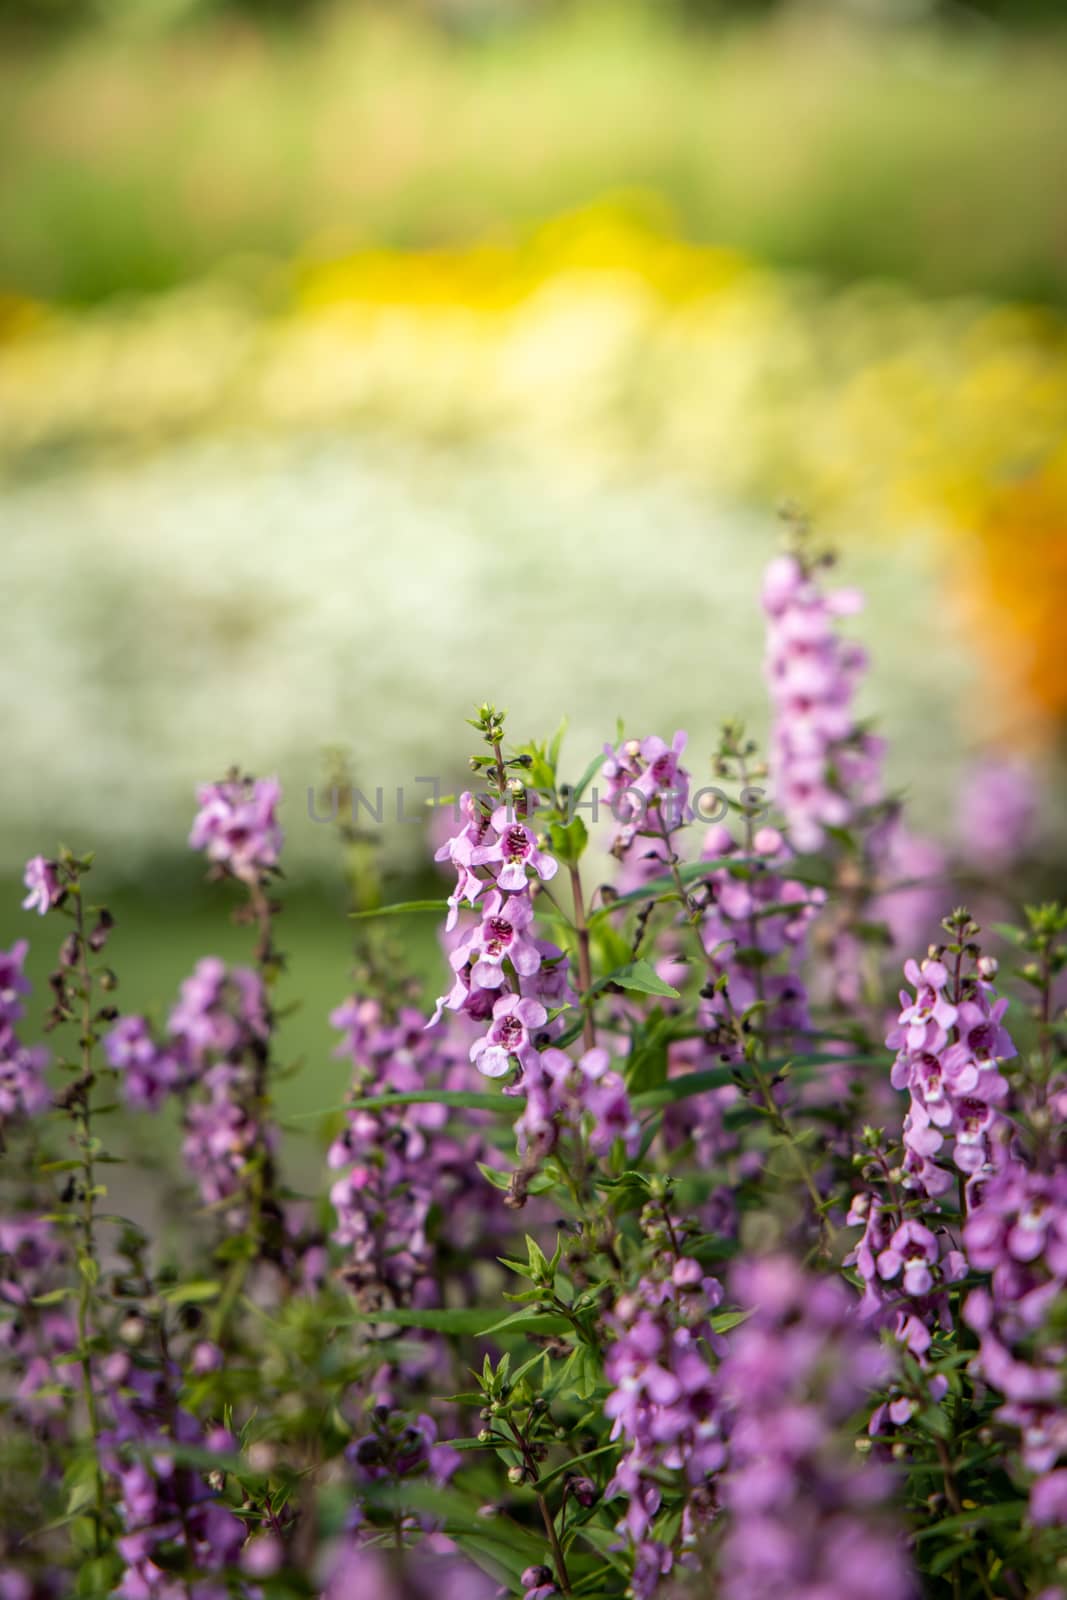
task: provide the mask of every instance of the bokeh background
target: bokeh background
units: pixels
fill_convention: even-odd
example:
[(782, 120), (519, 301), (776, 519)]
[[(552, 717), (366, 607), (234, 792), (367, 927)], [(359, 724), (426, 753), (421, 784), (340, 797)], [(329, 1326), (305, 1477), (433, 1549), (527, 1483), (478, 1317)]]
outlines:
[[(1040, 810), (1034, 844), (1049, 892), (1062, 882), (1067, 570), (1067, 20), (1055, 0), (336, 0), (0, 0), (0, 519), (4, 602), (0, 940), (39, 932), (19, 906), (21, 860), (58, 842), (97, 850), (97, 892), (116, 909), (123, 1007), (165, 1007), (198, 954), (240, 955), (248, 941), (184, 848), (195, 784), (237, 763), (285, 782), (289, 880), (282, 934), (306, 1006), (285, 1023), (288, 1044), (313, 1070), (290, 1104), (341, 1097), (325, 1013), (345, 993), (351, 950), (334, 840), (308, 818), (306, 795), (342, 746), (365, 789), (461, 775), (472, 702), (507, 704), (515, 737), (551, 732), (566, 711), (575, 776), (623, 716), (632, 732), (689, 727), (697, 775), (726, 715), (764, 727), (758, 575), (778, 542), (782, 501), (802, 507), (870, 598), (859, 629), (873, 656), (866, 701), (890, 740), (890, 779), (908, 794), (915, 825), (952, 846), (973, 763), (998, 751), (1030, 773)], [(381, 831), (388, 892), (426, 888), (418, 826)], [(432, 931), (412, 927), (421, 962), (433, 967)]]

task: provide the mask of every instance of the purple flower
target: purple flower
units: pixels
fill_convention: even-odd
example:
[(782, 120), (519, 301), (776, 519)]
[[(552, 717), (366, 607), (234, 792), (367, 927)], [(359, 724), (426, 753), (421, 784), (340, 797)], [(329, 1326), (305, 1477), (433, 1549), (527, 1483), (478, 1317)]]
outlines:
[(19, 941), (7, 951), (0, 951), (0, 1125), (15, 1117), (36, 1115), (51, 1103), (45, 1078), (49, 1054), (43, 1047), (23, 1045), (13, 1026), (23, 1015), (22, 997), (32, 989), (22, 970), (28, 946), (25, 941)]
[(910, 1092), (910, 1102), (903, 1129), (907, 1185), (932, 1197), (945, 1192), (952, 1185), (952, 1175), (935, 1161), (947, 1137), (952, 1137), (955, 1167), (971, 1176), (979, 1172), (990, 1162), (1005, 1119), (999, 1109), (1008, 1096), (1008, 1083), (998, 1070), (998, 1061), (1013, 1056), (1016, 1050), (1003, 1024), (1007, 1001), (998, 998), (985, 975), (989, 965), (971, 957), (971, 970), (960, 969), (951, 983), (943, 961), (930, 956), (920, 964), (908, 960), (904, 973), (915, 989), (914, 997), (901, 990), (899, 1019), (887, 1036), (887, 1044), (898, 1051), (890, 1076), (893, 1087)]
[(276, 779), (229, 778), (220, 782), (202, 786), (197, 790), (198, 809), (189, 838), (190, 847), (205, 852), (210, 860), (247, 882), (254, 882), (277, 867), (284, 836), (275, 816), (281, 788)]
[(1062, 1527), (1067, 1526), (1067, 1469), (1058, 1469), (1038, 1479), (1032, 1489), (1030, 1499), (1030, 1515), (1033, 1522), (1039, 1525)]
[(1036, 1522), (1054, 1520), (1054, 1507), (1064, 1508), (1067, 1471), (1054, 1470), (1067, 1455), (1067, 1410), (1062, 1397), (1062, 1338), (1056, 1331), (1052, 1308), (1067, 1290), (1067, 1173), (1061, 1167), (1048, 1174), (1030, 1169), (1019, 1160), (1010, 1160), (995, 1171), (970, 1180), (970, 1210), (963, 1227), (963, 1245), (972, 1268), (989, 1276), (989, 1286), (972, 1289), (964, 1308), (964, 1320), (979, 1335), (979, 1348), (971, 1369), (1005, 1397), (996, 1416), (1019, 1433), (1023, 1466), (1039, 1476), (1031, 1489), (1031, 1514)]
[(23, 969), (28, 948), (27, 940), (19, 940), (7, 951), (0, 950), (0, 1028), (20, 1020), (24, 1012), (21, 998), (31, 992), (31, 984), (24, 974)]
[(661, 859), (662, 835), (675, 832), (688, 817), (689, 774), (679, 763), (689, 738), (684, 731), (677, 731), (669, 747), (658, 735), (624, 741), (616, 748), (606, 744), (601, 776), (606, 781), (608, 805), (617, 825), (612, 851), (625, 859), (636, 836), (661, 836), (660, 840), (650, 838), (657, 859)]
[(546, 1048), (523, 1078), (526, 1102), (516, 1125), (519, 1149), (531, 1171), (555, 1146), (562, 1128), (586, 1132), (590, 1151), (607, 1155), (616, 1139), (621, 1139), (629, 1154), (634, 1155), (640, 1143), (641, 1131), (621, 1075), (611, 1069), (609, 1053), (603, 1048), (588, 1049), (576, 1063), (560, 1049)]
[(724, 1600), (778, 1600), (785, 1595), (818, 1595), (820, 1600), (910, 1600), (917, 1588), (907, 1564), (902, 1537), (881, 1509), (888, 1487), (879, 1470), (858, 1460), (849, 1437), (839, 1432), (870, 1389), (885, 1376), (885, 1355), (858, 1319), (856, 1304), (839, 1279), (812, 1277), (791, 1260), (781, 1257), (739, 1263), (732, 1280), (733, 1295), (750, 1314), (732, 1334), (719, 1374), (720, 1404), (729, 1438), (727, 1467), (721, 1478), (720, 1498), (727, 1514), (719, 1578)]
[(484, 882), (475, 871), (474, 852), (483, 846), (491, 830), (491, 810), (488, 803), (466, 791), (460, 796), (459, 811), (464, 820), (458, 832), (446, 840), (435, 853), (434, 860), (438, 862), (449, 862), (456, 870), (457, 882), (448, 902), (449, 908), (445, 931), (451, 932), (456, 923), (461, 902), (465, 900), (473, 904), (484, 886)]
[(547, 1020), (546, 1008), (538, 1001), (510, 993), (497, 1000), (493, 1007), (491, 1026), (486, 1036), (476, 1041), (470, 1051), (470, 1059), (485, 1077), (501, 1077), (509, 1073), (515, 1061), (526, 1071), (536, 1070), (538, 1052), (530, 1037), (531, 1031), (543, 1027)]
[(198, 962), (192, 974), (181, 984), (178, 1001), (169, 1016), (167, 1027), (169, 1037), (188, 1059), (192, 1071), (200, 1070), (209, 1057), (236, 1060), (267, 1037), (268, 1027), (265, 991), (260, 977), (253, 969), (240, 967), (228, 968), (218, 957), (205, 957)]
[(551, 1569), (544, 1565), (529, 1567), (523, 1571), (519, 1580), (524, 1589), (523, 1600), (549, 1600), (560, 1593), (554, 1581)]
[(862, 596), (849, 589), (823, 594), (813, 575), (795, 555), (776, 557), (765, 574), (763, 601), (767, 619), (766, 675), (773, 709), (770, 764), (775, 796), (784, 813), (793, 845), (802, 851), (820, 848), (828, 828), (849, 826), (859, 809), (881, 798), (881, 743), (858, 725), (852, 706), (857, 684), (867, 662), (862, 650), (837, 635), (835, 621), (862, 608)]
[(135, 1108), (156, 1111), (183, 1080), (180, 1065), (174, 1054), (157, 1046), (145, 1018), (135, 1015), (128, 1015), (119, 1019), (103, 1041), (109, 1065), (122, 1075), (124, 1092), (128, 1103)]
[(457, 946), (450, 959), (455, 970), (470, 964), (470, 980), (472, 985), (485, 989), (499, 989), (505, 982), (503, 963), (507, 960), (519, 977), (530, 977), (541, 966), (541, 955), (537, 941), (528, 934), (535, 915), (527, 895), (517, 894), (506, 896), (494, 890), (484, 902), (481, 921), (465, 941)]
[(894, 1046), (900, 1039), (899, 1029), (904, 1029), (903, 1043), (912, 1051), (941, 1049), (946, 1041), (948, 1030), (956, 1022), (957, 1010), (943, 993), (949, 981), (948, 970), (941, 961), (925, 959), (920, 967), (912, 958), (904, 966), (905, 977), (917, 989), (913, 1000), (903, 990), (900, 994), (901, 1010), (898, 1023), (887, 1042)]
[[(111, 1420), (99, 1436), (100, 1461), (116, 1487), (119, 1514), (124, 1531), (115, 1544), (127, 1567), (115, 1592), (126, 1600), (172, 1600), (172, 1545), (181, 1547), (187, 1571), (199, 1578), (219, 1577), (236, 1562), (245, 1537), (245, 1524), (220, 1501), (206, 1479), (196, 1470), (179, 1464), (165, 1448), (169, 1440), (208, 1451), (227, 1452), (236, 1450), (236, 1441), (222, 1429), (207, 1434), (193, 1416), (180, 1408), (175, 1397), (176, 1371), (168, 1365), (154, 1369), (134, 1362), (118, 1351), (105, 1364), (101, 1402)], [(129, 1454), (127, 1447), (151, 1445), (156, 1440), (164, 1447), (157, 1455)], [(195, 1583), (188, 1588), (189, 1595), (225, 1594), (212, 1585)]]
[[(450, 1248), (469, 1257), (474, 1246), (493, 1236), (503, 1213), (501, 1196), (483, 1182), (476, 1166), (489, 1155), (477, 1129), (458, 1136), (449, 1129), (446, 1107), (431, 1103), (366, 1110), (359, 1097), (433, 1088), (464, 1089), (476, 1082), (464, 1045), (447, 1030), (428, 1033), (421, 1013), (406, 1007), (389, 1016), (377, 1000), (352, 998), (332, 1014), (331, 1021), (345, 1035), (337, 1052), (351, 1059), (353, 1099), (344, 1128), (328, 1150), (328, 1165), (340, 1174), (329, 1194), (337, 1217), (332, 1237), (344, 1252), (343, 1279), (365, 1304), (437, 1304), (436, 1251)], [(433, 1240), (427, 1234), (431, 1214), (436, 1216)]]
[(35, 910), (43, 916), (60, 901), (63, 891), (58, 879), (58, 870), (55, 862), (38, 855), (27, 861), (24, 873), (24, 884), (29, 892), (22, 902), (22, 909)]
[(1037, 795), (1034, 774), (1027, 764), (1016, 760), (993, 757), (980, 762), (964, 776), (959, 793), (959, 813), (956, 834), (970, 859), (987, 870), (1002, 872), (1025, 855), (1033, 842), (1037, 811)]
[(532, 830), (520, 821), (507, 822), (496, 840), (479, 846), (472, 853), (471, 860), (476, 865), (497, 866), (496, 883), (501, 890), (512, 892), (523, 891), (527, 886), (526, 867), (530, 868), (541, 881), (548, 881), (554, 877), (558, 869), (558, 861), (540, 849), (537, 839)]
[(632, 1545), (638, 1565), (661, 1499), (660, 1483), (665, 1472), (678, 1473), (691, 1490), (701, 1487), (722, 1465), (725, 1455), (715, 1375), (706, 1352), (721, 1353), (724, 1344), (710, 1327), (710, 1312), (723, 1298), (720, 1284), (703, 1273), (698, 1263), (681, 1257), (665, 1278), (643, 1278), (635, 1290), (619, 1296), (608, 1320), (613, 1337), (605, 1362), (606, 1378), (614, 1386), (603, 1407), (612, 1424), (611, 1438), (624, 1440), (628, 1448), (604, 1494), (607, 1499), (625, 1494), (628, 1504), (619, 1529)]

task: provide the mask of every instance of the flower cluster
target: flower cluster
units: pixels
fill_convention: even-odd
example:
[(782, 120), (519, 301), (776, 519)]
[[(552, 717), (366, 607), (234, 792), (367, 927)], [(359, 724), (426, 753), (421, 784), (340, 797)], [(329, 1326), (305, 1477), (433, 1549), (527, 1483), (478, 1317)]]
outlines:
[(162, 1040), (156, 1039), (146, 1019), (133, 1013), (119, 1018), (103, 1041), (109, 1064), (119, 1073), (128, 1104), (139, 1109), (158, 1110), (170, 1095), (182, 1096), (185, 1161), (198, 1181), (204, 1203), (212, 1206), (237, 1196), (243, 1187), (246, 1169), (257, 1149), (273, 1143), (274, 1133), (264, 1126), (257, 1110), (257, 1081), (269, 1031), (266, 994), (259, 974), (251, 968), (229, 967), (215, 956), (202, 959), (181, 987), (178, 1001), (170, 1013)]
[(1051, 1317), (1055, 1303), (1067, 1293), (1067, 1172), (1062, 1167), (1046, 1174), (1013, 1160), (975, 1185), (975, 1200), (963, 1228), (963, 1245), (971, 1268), (990, 1277), (988, 1285), (972, 1289), (965, 1302), (963, 1318), (979, 1336), (979, 1349), (972, 1370), (1005, 1397), (997, 1417), (1020, 1432), (1023, 1465), (1036, 1476), (1030, 1492), (1031, 1515), (1038, 1523), (1067, 1524), (1067, 1464), (1067, 1418), (1063, 1381), (1067, 1344), (1062, 1332), (1054, 1332)]
[(965, 970), (962, 949), (951, 974), (937, 947), (920, 963), (909, 959), (903, 971), (915, 992), (900, 991), (900, 1014), (885, 1043), (898, 1053), (890, 1076), (894, 1088), (909, 1091), (910, 1101), (904, 1124), (906, 1183), (929, 1196), (941, 1195), (954, 1184), (953, 1174), (935, 1160), (948, 1136), (952, 1137), (955, 1168), (970, 1177), (998, 1159), (997, 1136), (1004, 1123), (1001, 1110), (1010, 1088), (997, 1063), (1014, 1055), (1016, 1050), (1002, 1022), (1008, 1001), (997, 997), (991, 981), (997, 964), (988, 958), (973, 958), (973, 970)]
[[(953, 1326), (948, 1289), (966, 1275), (966, 1260), (944, 1227), (929, 1227), (917, 1217), (905, 1215), (900, 1207), (869, 1191), (855, 1196), (846, 1220), (849, 1225), (863, 1225), (863, 1234), (844, 1262), (855, 1267), (865, 1287), (858, 1311), (860, 1319), (875, 1328), (885, 1328), (923, 1366), (935, 1332), (949, 1332)], [(897, 1425), (909, 1419), (914, 1409), (914, 1401), (902, 1396), (874, 1414), (873, 1432), (887, 1419)], [(926, 1391), (933, 1400), (941, 1400), (947, 1391), (947, 1380), (941, 1374), (930, 1378)]]
[(809, 563), (790, 553), (772, 561), (764, 579), (763, 604), (768, 620), (765, 668), (773, 714), (770, 763), (776, 798), (786, 819), (791, 843), (801, 851), (818, 850), (830, 828), (843, 828), (854, 821), (859, 809), (881, 798), (882, 741), (857, 725), (853, 705), (858, 681), (867, 664), (862, 647), (838, 635), (836, 619), (859, 611), (863, 599), (855, 590), (841, 589), (824, 594)]
[(61, 1303), (47, 1303), (61, 1279), (68, 1257), (56, 1227), (43, 1218), (22, 1215), (0, 1219), (0, 1303), (6, 1314), (0, 1322), (0, 1348), (18, 1376), (12, 1405), (15, 1412), (39, 1428), (63, 1410), (58, 1394), (43, 1395), (38, 1392), (60, 1381), (59, 1362), (77, 1347), (78, 1329), (68, 1307)]
[[(852, 602), (821, 595), (812, 563), (788, 556), (768, 574), (775, 772), (785, 819), (764, 816), (758, 747), (730, 722), (709, 757), (733, 819), (706, 832), (678, 736), (619, 742), (600, 759), (615, 818), (613, 885), (588, 880), (590, 839), (555, 738), (506, 750), (501, 715), (486, 704), (473, 721), (487, 748), (469, 761), (487, 793), (467, 793), (437, 857), (454, 871), (442, 945), (452, 976), (432, 1018), (395, 937), (360, 921), (354, 994), (331, 1014), (350, 1095), (322, 1082), (302, 1114), (323, 1124), (329, 1180), (303, 1194), (280, 1179), (275, 1105), (284, 960), (274, 947), (278, 786), (235, 776), (201, 791), (192, 843), (244, 891), (234, 917), (256, 940), (250, 965), (198, 961), (162, 1026), (116, 1009), (110, 913), (85, 904), (91, 856), (36, 857), (27, 870), (27, 907), (65, 922), (44, 1027), (56, 1033), (46, 1090), (43, 1052), (24, 1049), (25, 945), (0, 956), (0, 1598), (115, 1595), (121, 1600), (525, 1600), (652, 1600), (713, 1590), (723, 1600), (877, 1600), (1056, 1593), (1067, 1517), (1067, 1186), (1065, 1167), (1067, 906), (1032, 905), (1013, 942), (1031, 1009), (1011, 1025), (968, 912), (955, 911), (891, 1008), (884, 935), (870, 917), (924, 861), (880, 787), (878, 748), (853, 717), (860, 657), (835, 631)], [(145, 1113), (172, 1112), (202, 1202), (159, 1218), (143, 1169), (114, 1171)], [(355, 909), (380, 905), (369, 838), (339, 823)], [(893, 1064), (870, 1051), (891, 1016)], [(726, 1307), (717, 1265), (736, 1258)], [(898, 932), (919, 907), (897, 901)]]
[(277, 868), (284, 836), (276, 816), (281, 789), (275, 778), (255, 779), (231, 775), (224, 780), (203, 786), (197, 791), (198, 809), (189, 837), (191, 849), (205, 852), (211, 862), (246, 882), (256, 882)]
[[(462, 1047), (447, 1034), (427, 1033), (423, 1013), (405, 1006), (389, 1017), (379, 1000), (350, 998), (329, 1019), (344, 1035), (336, 1053), (351, 1062), (353, 1099), (327, 1157), (329, 1167), (340, 1173), (329, 1191), (337, 1222), (332, 1236), (342, 1250), (344, 1279), (367, 1306), (436, 1304), (438, 1292), (434, 1271), (438, 1250), (447, 1243), (461, 1255), (491, 1226), (496, 1196), (477, 1177), (477, 1162), (486, 1154), (476, 1129), (459, 1136), (449, 1130), (447, 1109), (440, 1103), (399, 1104), (396, 1108), (365, 1109), (359, 1102), (366, 1096), (470, 1088), (471, 1070)], [(428, 1232), (432, 1212), (439, 1215), (433, 1240)]]
[(526, 1104), (516, 1124), (520, 1155), (540, 1160), (554, 1149), (563, 1131), (568, 1130), (583, 1135), (588, 1148), (595, 1154), (606, 1155), (618, 1138), (630, 1156), (634, 1155), (640, 1142), (640, 1127), (633, 1112), (623, 1078), (611, 1068), (608, 1050), (599, 1047), (587, 1051), (575, 1062), (562, 1050), (550, 1048), (541, 1053), (526, 1083)]
[(612, 1388), (603, 1408), (612, 1423), (611, 1438), (621, 1440), (626, 1448), (605, 1495), (626, 1495), (627, 1507), (619, 1528), (635, 1554), (634, 1592), (639, 1598), (653, 1594), (660, 1578), (672, 1565), (671, 1549), (653, 1535), (652, 1526), (661, 1502), (664, 1473), (680, 1475), (694, 1510), (709, 1479), (723, 1466), (724, 1454), (716, 1377), (707, 1354), (725, 1348), (709, 1321), (712, 1310), (722, 1302), (722, 1287), (691, 1258), (680, 1255), (662, 1276), (646, 1277), (617, 1300), (607, 1322), (613, 1338), (605, 1362), (605, 1375)]
[[(659, 735), (622, 741), (617, 748), (607, 744), (600, 776), (605, 780), (608, 805), (616, 824), (611, 850), (623, 864), (622, 889), (633, 888), (662, 872), (669, 855), (671, 836), (690, 819), (689, 800), (690, 775), (680, 762), (688, 741), (687, 733), (678, 731), (669, 746)], [(641, 847), (633, 848), (639, 838)]]
[(38, 1046), (27, 1046), (19, 1039), (15, 1026), (24, 1015), (23, 998), (31, 988), (23, 968), (28, 947), (26, 941), (20, 940), (7, 951), (0, 950), (0, 1131), (9, 1120), (37, 1114), (47, 1106), (49, 1097), (44, 1075), (48, 1057), (46, 1051)]
[(719, 1371), (720, 1404), (729, 1434), (728, 1464), (718, 1487), (727, 1522), (719, 1553), (723, 1600), (779, 1600), (783, 1596), (819, 1596), (819, 1600), (902, 1600), (916, 1593), (901, 1535), (884, 1514), (892, 1486), (883, 1471), (869, 1463), (860, 1464), (850, 1441), (840, 1432), (885, 1371), (884, 1353), (860, 1325), (850, 1293), (838, 1280), (810, 1275), (787, 1257), (742, 1262), (731, 1277), (732, 1294), (749, 1315), (733, 1333)]
[(445, 929), (454, 931), (461, 903), (472, 905), (484, 894), (478, 923), (455, 940), (449, 959), (455, 977), (451, 990), (439, 999), (431, 1022), (437, 1022), (446, 1009), (489, 1026), (470, 1046), (470, 1058), (485, 1077), (504, 1077), (516, 1067), (524, 1075), (534, 1070), (538, 1053), (551, 1036), (547, 1007), (564, 1007), (575, 1000), (567, 979), (567, 961), (558, 946), (533, 934), (533, 885), (553, 879), (559, 867), (555, 858), (542, 849), (526, 818), (537, 801), (521, 784), (496, 804), (487, 796), (461, 795), (462, 827), (438, 849), (435, 859), (452, 863), (458, 876)]
[[(224, 1428), (203, 1429), (194, 1416), (179, 1406), (174, 1389), (180, 1375), (172, 1364), (154, 1367), (138, 1363), (128, 1354), (119, 1350), (106, 1358), (101, 1375), (110, 1421), (100, 1440), (103, 1467), (115, 1481), (122, 1530), (116, 1546), (126, 1568), (114, 1593), (124, 1600), (169, 1600), (187, 1592), (193, 1600), (223, 1600), (229, 1591), (223, 1573), (234, 1564), (245, 1540), (245, 1526), (198, 1471), (183, 1464), (174, 1447), (190, 1447), (223, 1456), (236, 1454), (238, 1441)], [(173, 1570), (176, 1560), (190, 1565), (202, 1579), (190, 1590), (174, 1584)]]

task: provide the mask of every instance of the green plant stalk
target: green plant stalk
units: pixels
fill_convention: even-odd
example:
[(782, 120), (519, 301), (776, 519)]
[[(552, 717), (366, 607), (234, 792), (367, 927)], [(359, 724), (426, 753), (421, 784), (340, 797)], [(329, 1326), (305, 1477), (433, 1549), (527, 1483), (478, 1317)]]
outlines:
[(81, 982), (81, 1075), (76, 1085), (75, 1110), (81, 1159), (82, 1201), (79, 1229), (82, 1248), (77, 1318), (82, 1389), (93, 1455), (95, 1486), (94, 1529), (94, 1548), (97, 1558), (102, 1554), (105, 1517), (104, 1479), (98, 1453), (99, 1419), (94, 1389), (89, 1343), (94, 1323), (94, 1292), (97, 1268), (95, 1242), (95, 1170), (92, 1145), (92, 1113), (91, 1100), (93, 1080), (92, 979), (85, 929), (84, 908), (80, 883), (72, 884), (78, 945), (78, 969)]

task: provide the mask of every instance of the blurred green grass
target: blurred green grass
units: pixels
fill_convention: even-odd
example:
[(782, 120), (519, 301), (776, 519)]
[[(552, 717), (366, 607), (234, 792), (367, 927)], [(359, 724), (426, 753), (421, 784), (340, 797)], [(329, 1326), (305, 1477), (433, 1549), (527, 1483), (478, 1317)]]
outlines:
[(277, 31), (231, 17), (161, 33), (98, 29), (48, 44), (11, 45), (0, 62), (0, 287), (18, 294), (77, 302), (166, 288), (214, 270), (221, 264), (270, 298), (272, 265), (302, 251), (329, 256), (366, 244), (425, 245), (508, 233), (607, 192), (638, 189), (654, 194), (685, 235), (738, 246), (776, 263), (817, 267), (830, 274), (901, 276), (934, 291), (964, 289), (1052, 300), (1067, 299), (1067, 242), (1060, 200), (1067, 113), (1061, 82), (1067, 32), (1013, 35), (988, 22), (968, 28), (847, 28), (808, 9), (755, 24), (689, 32), (671, 24), (663, 7), (609, 4), (547, 12), (543, 19), (474, 39), (453, 37), (398, 10), (329, 10), (300, 29)]

